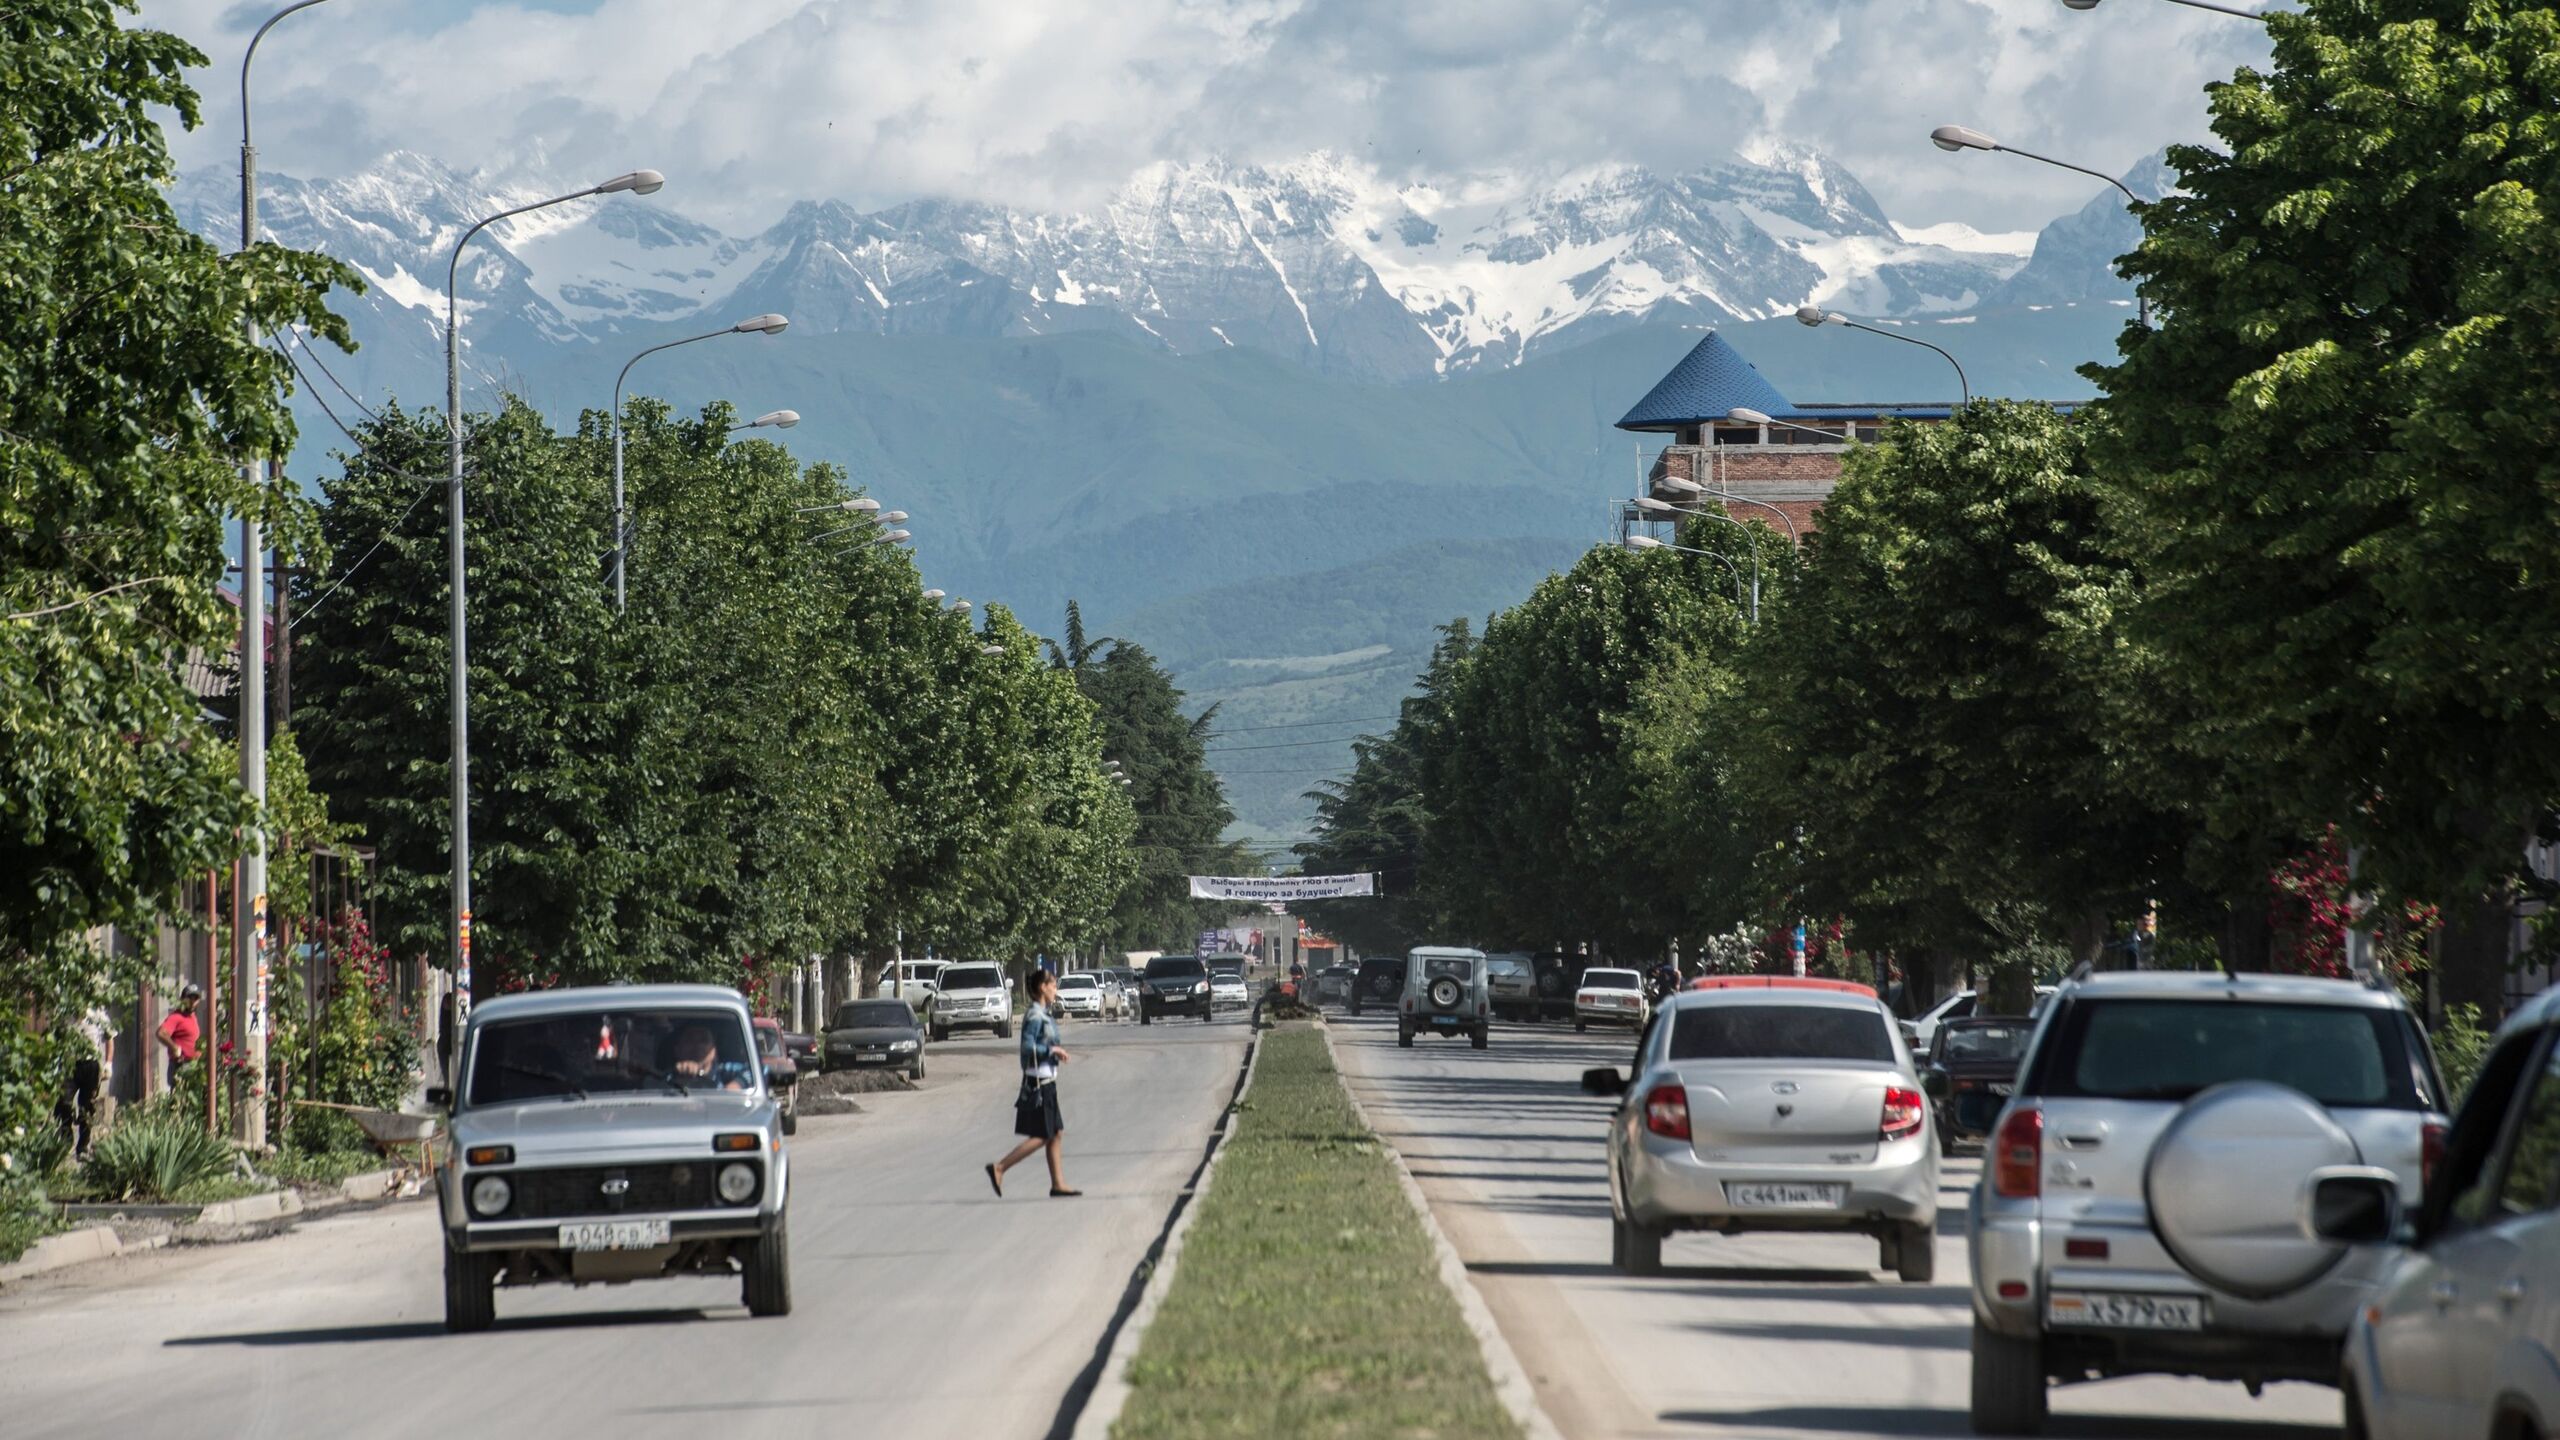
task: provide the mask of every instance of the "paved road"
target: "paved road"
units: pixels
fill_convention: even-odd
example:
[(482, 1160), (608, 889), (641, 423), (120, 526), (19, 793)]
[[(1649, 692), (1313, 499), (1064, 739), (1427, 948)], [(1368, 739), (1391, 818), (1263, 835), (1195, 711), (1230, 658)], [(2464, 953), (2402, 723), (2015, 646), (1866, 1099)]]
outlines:
[[(1666, 1244), (1663, 1278), (1631, 1281), (1610, 1268), (1603, 1120), (1607, 1105), (1578, 1092), (1582, 1068), (1630, 1062), (1633, 1045), (1624, 1034), (1576, 1036), (1567, 1026), (1498, 1028), (1489, 1052), (1427, 1037), (1401, 1051), (1390, 1019), (1335, 1017), (1331, 1031), (1339, 1062), (1374, 1123), (1406, 1158), (1559, 1428), (1572, 1440), (1662, 1436), (1806, 1437), (1967, 1435), (1969, 1312), (1962, 1233), (1965, 1197), (1979, 1162), (1961, 1159), (1946, 1171), (1936, 1284), (1909, 1287), (1877, 1275), (1875, 1242), (1860, 1237), (1676, 1235)], [(2089, 1440), (2160, 1440), (2160, 1436), (2308, 1440), (2335, 1435), (2340, 1405), (2332, 1390), (2284, 1384), (2253, 1401), (2240, 1386), (2144, 1377), (2056, 1390), (2051, 1434)]]
[(501, 1292), (495, 1330), (462, 1338), (442, 1333), (439, 1246), (430, 1209), (418, 1201), (316, 1220), (278, 1239), (125, 1258), (37, 1279), (0, 1297), (0, 1431), (16, 1440), (62, 1437), (614, 1436), (1042, 1436), (1202, 1152), (1233, 1085), (1248, 1027), (1228, 1019), (1213, 1025), (1069, 1024), (1062, 1096), (1069, 1124), (1068, 1175), (1087, 1197), (1051, 1202), (1036, 1167), (1014, 1171), (1004, 1202), (990, 1196), (979, 1167), (1009, 1146), (1014, 1042), (967, 1038), (932, 1047), (925, 1090), (863, 1097), (865, 1115), (807, 1119), (793, 1145), (793, 1316), (749, 1319), (734, 1281), (682, 1280), (631, 1286)]

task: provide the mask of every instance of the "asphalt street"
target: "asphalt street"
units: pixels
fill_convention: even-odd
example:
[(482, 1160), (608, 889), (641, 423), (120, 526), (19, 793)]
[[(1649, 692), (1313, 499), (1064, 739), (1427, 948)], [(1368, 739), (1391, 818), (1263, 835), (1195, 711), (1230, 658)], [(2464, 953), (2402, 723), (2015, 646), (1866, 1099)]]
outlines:
[[(1498, 1027), (1489, 1051), (1427, 1036), (1400, 1050), (1391, 1018), (1332, 1017), (1337, 1060), (1376, 1128), (1404, 1155), (1558, 1428), (1573, 1440), (1632, 1437), (1968, 1436), (1969, 1317), (1963, 1210), (1980, 1162), (1959, 1156), (1944, 1171), (1936, 1284), (1904, 1285), (1876, 1272), (1877, 1244), (1863, 1237), (1675, 1235), (1666, 1245), (1663, 1277), (1631, 1280), (1610, 1267), (1604, 1121), (1611, 1103), (1582, 1095), (1577, 1080), (1585, 1067), (1630, 1064), (1634, 1043), (1624, 1032), (1576, 1035), (1568, 1025)], [(2323, 1387), (2279, 1385), (2254, 1400), (2238, 1385), (2140, 1377), (2055, 1390), (2049, 1435), (2085, 1440), (2309, 1440), (2338, 1433), (2339, 1397)]]
[(36, 1278), (0, 1296), (0, 1433), (19, 1440), (59, 1437), (617, 1436), (1043, 1436), (1190, 1175), (1231, 1092), (1249, 1029), (1239, 1016), (1210, 1024), (1069, 1023), (1062, 1040), (1075, 1058), (1061, 1077), (1069, 1178), (1086, 1196), (1052, 1201), (1037, 1161), (1012, 1173), (1005, 1200), (991, 1196), (980, 1167), (1010, 1147), (1016, 1042), (964, 1037), (931, 1047), (923, 1090), (861, 1097), (863, 1115), (806, 1119), (793, 1145), (791, 1316), (748, 1318), (733, 1279), (501, 1292), (493, 1331), (456, 1337), (442, 1331), (439, 1237), (429, 1204), (418, 1200), (316, 1219), (271, 1240), (146, 1253)]

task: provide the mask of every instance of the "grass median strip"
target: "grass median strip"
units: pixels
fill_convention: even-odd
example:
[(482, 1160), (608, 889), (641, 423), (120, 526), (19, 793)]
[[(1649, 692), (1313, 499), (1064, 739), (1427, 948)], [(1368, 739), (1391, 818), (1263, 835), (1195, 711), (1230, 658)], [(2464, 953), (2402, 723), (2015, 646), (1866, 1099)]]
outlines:
[(1302, 1025), (1266, 1034), (1253, 1081), (1182, 1249), (1178, 1270), (1128, 1372), (1132, 1395), (1113, 1429), (1114, 1440), (1165, 1440), (1244, 1435), (1517, 1437), (1520, 1432), (1496, 1395), (1474, 1338), (1442, 1283), (1432, 1245), (1399, 1186), (1391, 1161), (1354, 1112), (1320, 1034)]

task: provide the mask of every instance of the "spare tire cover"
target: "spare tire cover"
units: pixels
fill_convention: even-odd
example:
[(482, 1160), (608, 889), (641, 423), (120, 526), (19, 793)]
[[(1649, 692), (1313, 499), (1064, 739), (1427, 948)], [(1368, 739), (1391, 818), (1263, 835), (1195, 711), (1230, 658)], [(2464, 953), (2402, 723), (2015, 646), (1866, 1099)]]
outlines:
[(1442, 975), (1432, 981), (1429, 993), (1433, 1004), (1441, 1010), (1449, 1011), (1457, 1009), (1463, 998), (1463, 988), (1456, 979)]
[(2353, 1137), (2318, 1102), (2290, 1087), (2262, 1081), (2240, 1081), (2213, 1087), (2194, 1096), (2158, 1138), (2145, 1168), (2145, 1198), (2155, 1233), (2174, 1258), (2199, 1279), (2234, 1296), (2264, 1299), (2297, 1291), (2326, 1273), (2345, 1255), (2347, 1247), (2307, 1237), (2300, 1222), (2304, 1186), (2311, 1171), (2322, 1166), (2358, 1164), (2362, 1158)]

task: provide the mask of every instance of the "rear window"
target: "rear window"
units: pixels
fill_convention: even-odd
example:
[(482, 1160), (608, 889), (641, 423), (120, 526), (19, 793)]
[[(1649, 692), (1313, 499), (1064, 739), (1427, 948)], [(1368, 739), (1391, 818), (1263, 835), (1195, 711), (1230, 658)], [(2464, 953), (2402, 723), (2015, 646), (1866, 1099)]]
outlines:
[(2212, 1085), (2241, 1080), (2269, 1081), (2294, 1088), (2325, 1105), (2350, 1108), (2420, 1108), (2427, 1087), (2410, 1049), (2408, 1025), (2399, 1013), (2388, 1009), (2284, 1003), (2111, 999), (2080, 1002), (2072, 1007), (2049, 1046), (2037, 1088), (2047, 1095), (2134, 1100), (2181, 1101)]
[(1455, 957), (1427, 957), (1422, 960), (1422, 974), (1427, 978), (1452, 978), (1465, 982), (1472, 982), (1475, 975), (1475, 963), (1471, 958)]
[(1668, 1057), (1672, 1060), (1824, 1060), (1893, 1063), (1894, 1051), (1882, 1015), (1870, 1010), (1836, 1006), (1715, 1004), (1684, 1007), (1675, 1013)]
[(1591, 969), (1585, 971), (1581, 979), (1582, 986), (1586, 988), (1619, 989), (1639, 989), (1639, 978), (1635, 971), (1611, 969)]
[(1951, 1061), (1974, 1060), (2015, 1060), (2022, 1054), (2030, 1032), (2028, 1024), (1969, 1025), (1947, 1028), (1942, 1047), (1942, 1058)]
[(948, 966), (941, 971), (937, 979), (938, 989), (949, 990), (997, 989), (1003, 984), (999, 972), (994, 966)]
[(1163, 958), (1148, 962), (1145, 974), (1150, 978), (1195, 978), (1206, 974), (1206, 968), (1200, 960), (1186, 958)]
[(1087, 972), (1063, 977), (1059, 982), (1061, 989), (1096, 989), (1100, 983), (1097, 978)]

